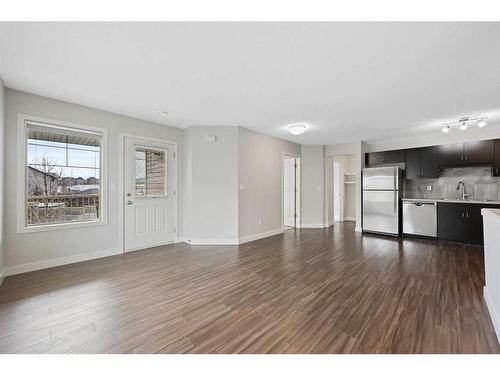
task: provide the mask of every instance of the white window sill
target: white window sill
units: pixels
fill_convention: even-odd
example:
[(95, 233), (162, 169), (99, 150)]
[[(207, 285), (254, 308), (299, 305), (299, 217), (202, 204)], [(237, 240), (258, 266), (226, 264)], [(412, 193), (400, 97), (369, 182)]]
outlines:
[(42, 225), (33, 226), (18, 228), (17, 234), (34, 233), (38, 232), (55, 231), (69, 229), (74, 229), (92, 227), (106, 225), (108, 221), (104, 220), (95, 220), (91, 221), (77, 222), (59, 223)]

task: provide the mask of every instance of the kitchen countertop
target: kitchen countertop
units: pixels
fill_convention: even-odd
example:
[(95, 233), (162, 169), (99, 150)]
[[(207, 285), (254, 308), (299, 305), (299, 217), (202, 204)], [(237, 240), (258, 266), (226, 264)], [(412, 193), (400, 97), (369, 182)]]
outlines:
[(500, 205), (500, 201), (486, 200), (465, 200), (455, 199), (433, 198), (402, 198), (402, 201), (415, 202), (433, 202), (454, 203), (464, 203), (485, 204), (496, 204)]

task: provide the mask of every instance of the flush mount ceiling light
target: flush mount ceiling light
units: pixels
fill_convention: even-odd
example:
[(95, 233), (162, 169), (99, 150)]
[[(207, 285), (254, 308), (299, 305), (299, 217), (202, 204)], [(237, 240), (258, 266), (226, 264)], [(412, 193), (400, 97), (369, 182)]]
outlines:
[(293, 135), (299, 135), (303, 134), (306, 130), (307, 128), (305, 124), (292, 124), (287, 127), (288, 132), (292, 134)]
[(486, 116), (476, 116), (472, 117), (463, 117), (455, 121), (451, 121), (449, 122), (443, 123), (442, 132), (447, 133), (449, 132), (451, 128), (457, 126), (461, 130), (466, 130), (468, 129), (471, 122), (475, 122), (479, 128), (482, 128), (487, 125), (486, 120), (489, 118)]
[(162, 116), (167, 116), (168, 114), (168, 112), (166, 111), (158, 111), (157, 113)]

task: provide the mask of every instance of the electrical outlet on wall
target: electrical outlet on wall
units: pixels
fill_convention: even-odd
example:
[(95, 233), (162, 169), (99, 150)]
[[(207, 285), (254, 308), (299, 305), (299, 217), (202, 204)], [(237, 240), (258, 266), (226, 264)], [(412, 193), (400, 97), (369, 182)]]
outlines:
[(431, 190), (432, 192), (432, 185), (427, 185), (426, 188), (426, 190), (430, 192)]

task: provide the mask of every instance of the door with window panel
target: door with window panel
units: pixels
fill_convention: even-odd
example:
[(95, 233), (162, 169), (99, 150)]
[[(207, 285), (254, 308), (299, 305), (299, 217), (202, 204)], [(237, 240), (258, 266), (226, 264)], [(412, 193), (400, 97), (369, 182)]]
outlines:
[(125, 226), (125, 251), (129, 251), (156, 246), (174, 241), (174, 222), (172, 181), (171, 174), (173, 163), (173, 150), (169, 146), (158, 143), (141, 141), (131, 138), (125, 138)]

